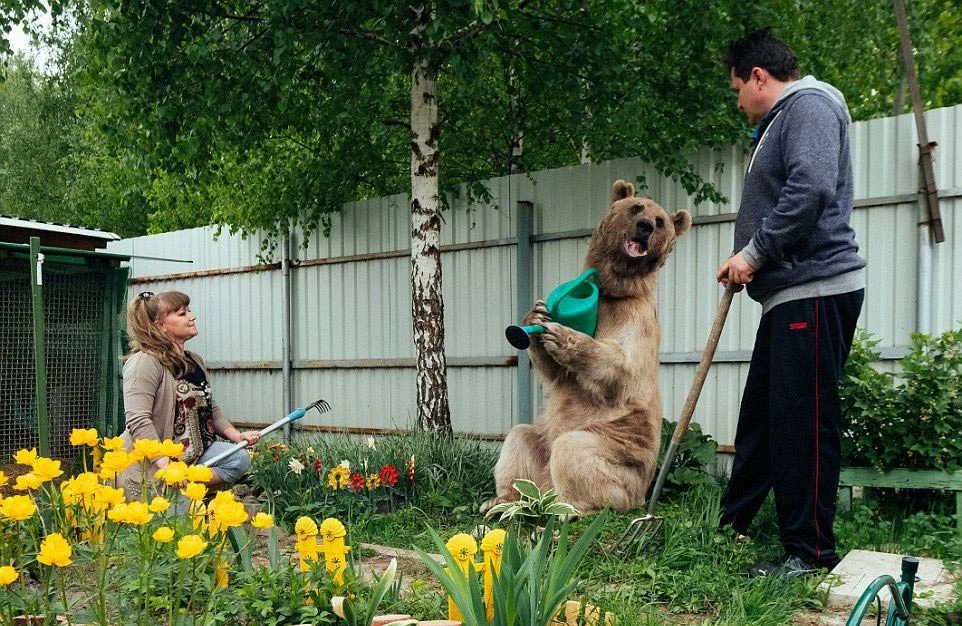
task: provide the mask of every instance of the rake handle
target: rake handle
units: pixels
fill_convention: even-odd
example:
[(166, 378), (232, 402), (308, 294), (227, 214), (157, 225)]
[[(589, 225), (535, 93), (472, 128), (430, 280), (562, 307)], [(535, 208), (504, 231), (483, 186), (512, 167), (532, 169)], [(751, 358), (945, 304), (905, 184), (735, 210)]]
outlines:
[[(262, 437), (286, 425), (303, 417), (307, 413), (308, 408), (298, 408), (285, 417), (280, 419), (259, 431), (260, 436)], [(244, 441), (236, 443), (225, 451), (202, 463), (197, 464), (200, 465), (211, 466), (224, 459), (247, 447), (248, 443)]]
[(707, 341), (698, 366), (693, 383), (675, 428), (649, 502), (648, 516), (653, 514), (659, 495), (685, 432), (689, 425), (715, 353), (736, 289), (735, 283), (729, 282), (720, 303)]

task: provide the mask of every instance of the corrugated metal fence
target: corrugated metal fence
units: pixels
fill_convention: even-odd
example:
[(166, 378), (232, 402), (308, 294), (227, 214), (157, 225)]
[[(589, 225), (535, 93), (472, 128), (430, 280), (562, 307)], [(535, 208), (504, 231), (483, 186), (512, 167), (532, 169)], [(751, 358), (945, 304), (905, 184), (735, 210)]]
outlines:
[[(733, 215), (742, 187), (744, 151), (735, 147), (729, 151), (692, 155), (701, 174), (714, 182), (731, 203), (692, 206), (683, 188), (634, 158), (488, 180), (493, 199), (491, 206), (471, 206), (456, 197), (442, 227), (446, 344), (453, 425), (457, 432), (496, 436), (505, 433), (520, 417), (516, 353), (503, 339), (503, 328), (555, 285), (579, 273), (589, 234), (606, 210), (613, 180), (646, 177), (648, 194), (669, 210), (686, 207), (695, 215), (695, 228), (679, 242), (661, 275), (657, 311), (663, 327), (661, 384), (666, 417), (679, 415), (721, 294), (713, 273), (731, 250)], [(291, 355), (293, 403), (297, 407), (322, 396), (336, 408), (332, 413), (306, 418), (307, 426), (367, 429), (410, 427), (415, 414), (415, 382), (409, 294), (409, 215), (406, 195), (347, 204), (333, 219), (332, 237), (291, 235)], [(919, 198), (916, 135), (911, 115), (854, 123), (852, 144), (856, 181), (856, 210), (853, 221), (867, 266), (868, 287), (860, 324), (876, 335), (889, 359), (899, 356), (915, 330), (942, 331), (962, 321), (962, 290), (957, 289), (962, 271), (962, 221), (953, 219), (962, 199), (962, 110), (962, 106), (928, 112), (929, 135), (939, 144), (935, 165), (947, 242), (930, 249)], [(109, 246), (110, 252), (191, 260), (189, 264), (134, 258), (131, 291), (179, 289), (191, 295), (201, 334), (188, 345), (212, 364), (215, 396), (235, 422), (265, 424), (287, 413), (283, 403), (283, 280), (280, 262), (257, 267), (260, 242), (202, 228), (120, 241)], [(742, 295), (736, 299), (694, 418), (722, 444), (732, 444), (740, 392), (761, 309)], [(519, 307), (517, 294), (518, 212), (527, 200), (533, 208), (531, 294)], [(536, 381), (532, 383), (532, 404), (541, 400)]]

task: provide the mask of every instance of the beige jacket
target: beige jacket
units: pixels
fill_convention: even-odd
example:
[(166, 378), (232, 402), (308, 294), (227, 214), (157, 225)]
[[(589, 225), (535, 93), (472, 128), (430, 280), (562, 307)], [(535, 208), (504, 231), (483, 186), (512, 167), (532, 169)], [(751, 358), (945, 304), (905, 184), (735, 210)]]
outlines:
[[(137, 352), (128, 358), (123, 367), (123, 393), (126, 427), (122, 435), (125, 450), (132, 451), (134, 440), (147, 438), (161, 440), (172, 439), (176, 404), (176, 378), (154, 355), (144, 352)], [(118, 476), (118, 485), (124, 489), (128, 500), (139, 499), (145, 468), (150, 478), (157, 467), (144, 462), (133, 465)], [(216, 402), (212, 399), (211, 403), (215, 432), (222, 437), (226, 429), (232, 426)], [(210, 377), (203, 360), (195, 352), (188, 353), (198, 363), (209, 381)]]

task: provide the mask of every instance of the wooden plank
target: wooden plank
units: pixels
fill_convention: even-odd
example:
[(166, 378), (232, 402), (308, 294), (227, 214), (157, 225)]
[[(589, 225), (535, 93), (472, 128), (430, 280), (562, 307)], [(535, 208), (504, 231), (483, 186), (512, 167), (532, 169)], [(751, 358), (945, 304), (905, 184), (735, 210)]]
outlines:
[(845, 468), (841, 470), (840, 481), (841, 486), (885, 487), (894, 488), (937, 489), (946, 489), (956, 491), (962, 491), (962, 472), (953, 472), (897, 469), (881, 472), (872, 468)]

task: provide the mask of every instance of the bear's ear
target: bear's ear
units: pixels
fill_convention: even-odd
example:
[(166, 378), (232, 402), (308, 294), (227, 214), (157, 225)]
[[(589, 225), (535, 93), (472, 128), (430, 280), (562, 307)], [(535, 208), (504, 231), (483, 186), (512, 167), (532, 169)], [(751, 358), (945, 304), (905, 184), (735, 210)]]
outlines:
[(692, 227), (692, 218), (687, 210), (682, 209), (673, 214), (672, 219), (674, 224), (675, 236), (678, 237), (687, 232)]
[(612, 195), (612, 203), (616, 202), (622, 199), (632, 197), (634, 196), (634, 189), (632, 184), (622, 180), (618, 180), (614, 183)]

